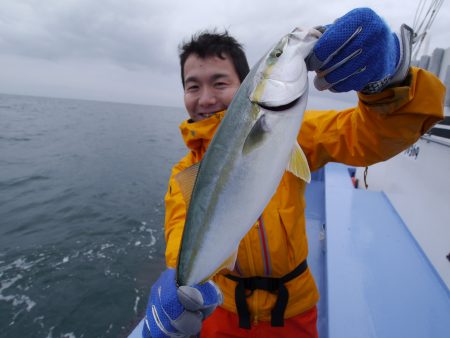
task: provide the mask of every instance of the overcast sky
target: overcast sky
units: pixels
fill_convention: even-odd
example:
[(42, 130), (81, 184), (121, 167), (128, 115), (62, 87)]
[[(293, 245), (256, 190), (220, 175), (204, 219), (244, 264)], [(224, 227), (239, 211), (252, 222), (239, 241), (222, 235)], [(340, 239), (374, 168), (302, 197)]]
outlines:
[[(372, 8), (396, 30), (402, 22), (412, 25), (419, 0), (382, 0), (372, 1), (334, 0), (330, 1), (296, 0), (219, 0), (166, 0), (160, 1), (148, 0), (0, 0), (0, 92), (5, 93), (74, 98), (175, 106), (183, 106), (178, 60), (178, 44), (197, 31), (216, 27), (220, 30), (226, 29), (244, 45), (251, 65), (278, 39), (296, 26), (310, 27), (329, 23), (353, 8), (367, 6)], [(436, 47), (449, 48), (450, 2), (445, 1), (431, 29), (430, 52)]]

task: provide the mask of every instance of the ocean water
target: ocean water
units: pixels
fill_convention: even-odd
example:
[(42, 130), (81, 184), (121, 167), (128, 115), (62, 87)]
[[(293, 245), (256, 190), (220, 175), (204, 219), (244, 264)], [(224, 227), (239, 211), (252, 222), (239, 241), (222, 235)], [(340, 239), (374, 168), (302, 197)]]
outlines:
[(78, 337), (124, 337), (143, 316), (150, 287), (164, 267), (163, 199), (171, 167), (186, 151), (177, 126), (186, 116), (182, 109), (152, 106), (7, 95), (0, 94), (0, 337)]

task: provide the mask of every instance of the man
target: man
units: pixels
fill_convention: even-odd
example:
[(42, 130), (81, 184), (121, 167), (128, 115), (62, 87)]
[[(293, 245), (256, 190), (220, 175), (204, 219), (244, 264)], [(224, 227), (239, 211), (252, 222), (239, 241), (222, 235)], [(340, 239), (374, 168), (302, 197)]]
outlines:
[[(317, 311), (318, 291), (306, 263), (307, 251), (304, 211), (304, 197), (305, 183), (289, 173), (285, 173), (276, 192), (260, 218), (240, 243), (235, 270), (217, 274), (213, 280), (201, 285), (176, 287), (174, 266), (175, 267), (186, 214), (186, 204), (173, 176), (201, 160), (228, 106), (248, 71), (247, 61), (240, 45), (227, 34), (202, 33), (181, 48), (180, 59), (185, 105), (190, 117), (180, 127), (184, 139), (190, 151), (173, 169), (166, 198), (165, 234), (167, 243), (166, 258), (168, 268), (152, 287), (143, 333), (144, 337), (182, 337), (201, 333), (201, 337), (317, 337)], [(444, 87), (436, 77), (425, 71), (409, 67), (411, 31), (403, 27), (400, 36), (392, 34), (384, 22), (371, 9), (356, 9), (322, 29), (323, 34), (306, 60), (309, 68), (318, 72), (314, 84), (321, 90), (327, 89), (337, 92), (353, 90), (358, 91), (359, 100), (358, 107), (342, 111), (307, 111), (297, 138), (307, 157), (311, 171), (317, 170), (328, 162), (340, 162), (357, 166), (364, 166), (388, 159), (408, 147), (443, 116)]]

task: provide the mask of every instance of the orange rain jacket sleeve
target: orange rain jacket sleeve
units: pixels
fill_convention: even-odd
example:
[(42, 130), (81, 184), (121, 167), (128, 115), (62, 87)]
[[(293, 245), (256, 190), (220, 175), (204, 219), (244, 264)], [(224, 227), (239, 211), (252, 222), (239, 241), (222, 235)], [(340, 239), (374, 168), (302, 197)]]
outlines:
[[(305, 153), (312, 171), (316, 170), (332, 161), (358, 166), (364, 166), (385, 160), (397, 154), (412, 144), (435, 123), (443, 118), (443, 107), (445, 88), (435, 76), (424, 70), (412, 68), (409, 77), (409, 85), (388, 89), (376, 95), (359, 95), (359, 102), (357, 107), (341, 111), (306, 111), (298, 138), (299, 142)], [(305, 183), (289, 173), (285, 173), (275, 194), (264, 211), (262, 216), (240, 243), (235, 270), (230, 273), (240, 276), (267, 276), (280, 277), (290, 272), (307, 257), (307, 245), (304, 210), (305, 206), (304, 195)], [(184, 139), (190, 151), (173, 169), (165, 199), (166, 207), (165, 229), (167, 266), (175, 268), (186, 215), (186, 206), (178, 186), (173, 176), (193, 164), (200, 161), (224, 113), (220, 113), (208, 119), (193, 123), (184, 122), (180, 127)], [(309, 270), (286, 284), (290, 295), (285, 317), (289, 318), (310, 309), (317, 303), (319, 295), (313, 278)], [(256, 290), (247, 299), (253, 322), (270, 320), (270, 313), (277, 296), (262, 290)], [(230, 280), (219, 274), (213, 278), (224, 294), (224, 308), (230, 311), (236, 312), (234, 297), (235, 282)]]
[(339, 162), (356, 166), (367, 166), (391, 158), (412, 144), (437, 122), (443, 118), (443, 109), (445, 94), (445, 87), (434, 75), (422, 69), (412, 68), (408, 78), (409, 86), (389, 88), (376, 95), (364, 95), (360, 93), (358, 107), (345, 110), (340, 112), (332, 111), (310, 111), (305, 115), (299, 136), (299, 141), (309, 161), (311, 172), (323, 166), (328, 162)]

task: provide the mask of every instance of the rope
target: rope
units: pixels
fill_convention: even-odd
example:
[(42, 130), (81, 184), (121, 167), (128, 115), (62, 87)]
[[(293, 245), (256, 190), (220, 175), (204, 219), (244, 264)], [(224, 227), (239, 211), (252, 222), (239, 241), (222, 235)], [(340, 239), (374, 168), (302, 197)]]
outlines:
[[(413, 43), (413, 59), (417, 59), (417, 57), (424, 41), (439, 11), (443, 4), (444, 0), (432, 0), (428, 6), (428, 0), (420, 0), (414, 17), (413, 25), (413, 29), (415, 33)], [(424, 14), (423, 14), (426, 8), (428, 8)]]
[(368, 172), (368, 168), (366, 165), (364, 172), (364, 180), (365, 188), (368, 189), (367, 176)]

